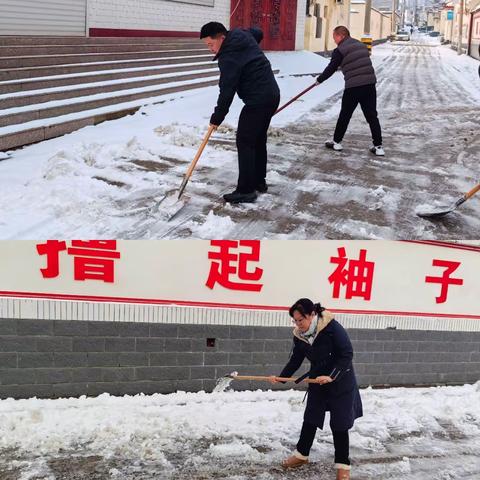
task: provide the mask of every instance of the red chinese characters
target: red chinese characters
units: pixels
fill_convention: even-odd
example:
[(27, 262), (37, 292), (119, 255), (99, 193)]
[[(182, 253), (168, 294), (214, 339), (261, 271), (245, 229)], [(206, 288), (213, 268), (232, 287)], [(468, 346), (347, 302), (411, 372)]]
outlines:
[[(230, 240), (211, 240), (211, 247), (218, 247), (219, 251), (208, 251), (208, 258), (213, 261), (211, 262), (209, 275), (206, 284), (212, 290), (216, 283), (228, 289), (234, 290), (260, 292), (264, 284), (258, 283), (261, 278), (263, 273), (263, 269), (259, 267), (255, 267), (252, 271), (248, 271), (249, 263), (259, 262), (260, 258), (260, 240), (242, 240), (238, 241)], [(249, 251), (240, 251), (241, 247), (245, 247)]]
[(436, 303), (445, 303), (447, 299), (449, 285), (463, 285), (463, 279), (459, 278), (453, 278), (449, 276), (462, 264), (459, 262), (434, 259), (432, 263), (433, 267), (442, 267), (446, 268), (441, 277), (427, 276), (425, 278), (425, 283), (437, 283), (441, 284), (441, 288), (440, 295), (436, 297)]
[(114, 259), (120, 258), (120, 254), (116, 249), (116, 240), (92, 240), (88, 241), (72, 240), (71, 247), (67, 248), (66, 241), (49, 240), (42, 244), (37, 244), (37, 251), (39, 255), (45, 255), (47, 260), (47, 266), (41, 269), (43, 278), (56, 278), (60, 273), (60, 253), (66, 251), (68, 255), (73, 256), (74, 268), (74, 279), (79, 281), (92, 280), (100, 280), (107, 283), (114, 283)]
[(345, 299), (351, 299), (354, 297), (359, 297), (370, 302), (373, 282), (375, 263), (366, 260), (367, 251), (361, 248), (358, 260), (347, 258), (345, 247), (338, 247), (338, 257), (331, 257), (329, 262), (338, 265), (334, 272), (328, 277), (329, 283), (333, 284), (333, 298), (340, 298), (340, 289), (345, 286)]

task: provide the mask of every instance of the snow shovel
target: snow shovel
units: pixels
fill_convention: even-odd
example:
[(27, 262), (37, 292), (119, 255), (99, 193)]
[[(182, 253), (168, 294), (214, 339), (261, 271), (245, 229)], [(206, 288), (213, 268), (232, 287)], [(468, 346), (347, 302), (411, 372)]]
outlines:
[[(222, 377), (218, 380), (213, 392), (223, 392), (230, 384), (234, 380), (262, 381), (270, 381), (272, 377), (268, 376), (264, 376), (238, 375), (238, 372), (235, 371)], [(275, 377), (278, 381), (283, 382), (293, 382), (297, 384), (302, 382), (309, 383), (318, 383), (313, 379), (307, 378), (310, 372), (308, 372), (300, 377)]]
[(178, 198), (176, 189), (167, 192), (161, 200), (156, 204), (161, 206), (161, 212), (167, 221), (172, 220), (175, 215), (185, 206), (185, 202), (181, 202), (179, 201), (183, 193), (191, 175), (213, 131), (217, 127), (210, 126), (198, 150), (185, 175), (182, 183), (178, 192)]
[[(236, 375), (230, 374), (225, 377), (231, 378), (235, 380), (260, 381), (270, 381), (271, 377), (269, 376), (251, 376), (245, 375), (247, 376)], [(275, 376), (275, 379), (280, 382), (296, 382), (298, 377), (279, 377)], [(317, 383), (315, 379), (305, 378), (300, 381), (307, 383)]]
[(432, 218), (434, 219), (441, 218), (449, 213), (453, 211), (480, 190), (480, 183), (472, 189), (466, 193), (451, 206), (449, 207), (440, 207), (435, 212), (432, 207), (432, 209), (427, 209), (423, 211), (421, 210), (417, 212), (416, 211), (417, 215), (423, 218)]
[(311, 85), (294, 97), (282, 106), (276, 110), (277, 111), (273, 114), (276, 115), (277, 114), (287, 107), (299, 98), (319, 84), (316, 81), (315, 83)]

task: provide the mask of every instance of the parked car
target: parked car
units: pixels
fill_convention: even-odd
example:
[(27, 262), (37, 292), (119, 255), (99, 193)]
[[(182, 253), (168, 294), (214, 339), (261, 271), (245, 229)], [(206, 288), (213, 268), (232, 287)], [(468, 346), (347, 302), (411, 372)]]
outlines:
[(409, 41), (410, 39), (410, 34), (409, 32), (405, 30), (401, 30), (396, 33), (394, 39), (398, 41)]

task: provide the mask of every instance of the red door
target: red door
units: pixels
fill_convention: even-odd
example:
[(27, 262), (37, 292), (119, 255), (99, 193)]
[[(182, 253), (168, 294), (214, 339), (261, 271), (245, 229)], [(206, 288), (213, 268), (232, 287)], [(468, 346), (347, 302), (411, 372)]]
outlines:
[(264, 34), (264, 39), (261, 46), (265, 50), (295, 50), (295, 44), (296, 25), (297, 11), (297, 0), (231, 0), (231, 10), (232, 14), (230, 28), (243, 27), (241, 28), (260, 27)]

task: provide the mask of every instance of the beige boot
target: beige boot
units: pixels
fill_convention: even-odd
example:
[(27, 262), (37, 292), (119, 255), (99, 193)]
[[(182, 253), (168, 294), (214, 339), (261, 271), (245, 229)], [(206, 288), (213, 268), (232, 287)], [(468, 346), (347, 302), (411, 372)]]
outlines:
[(282, 462), (282, 467), (286, 469), (299, 467), (308, 463), (308, 457), (302, 455), (296, 450), (295, 450), (292, 455)]
[(350, 480), (350, 471), (351, 467), (349, 465), (339, 464), (335, 464), (335, 467), (337, 471), (336, 478), (336, 480)]

